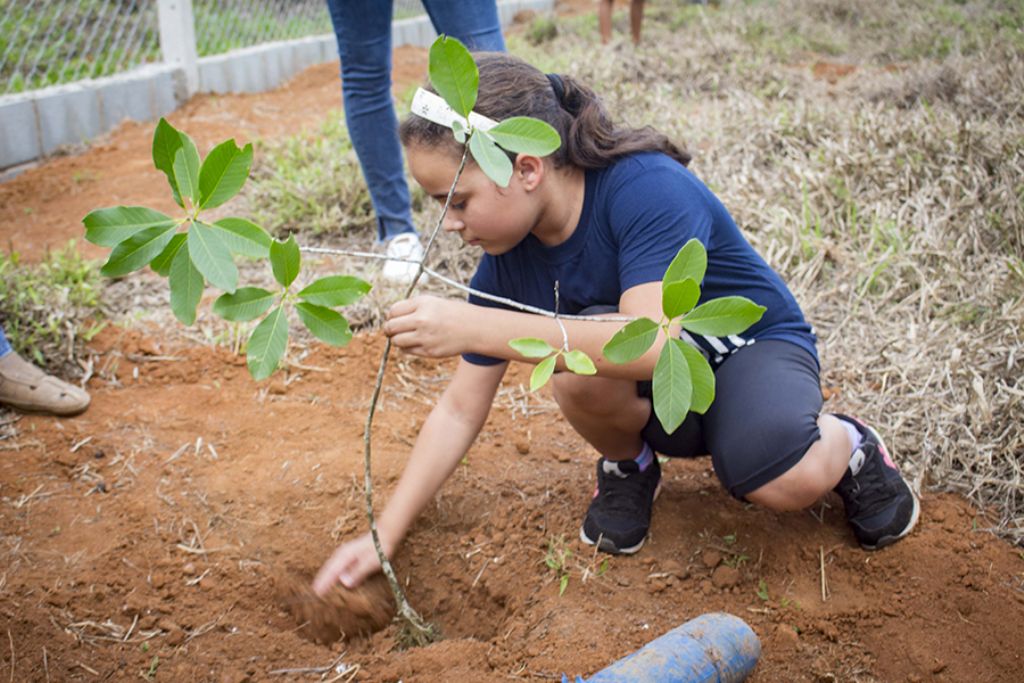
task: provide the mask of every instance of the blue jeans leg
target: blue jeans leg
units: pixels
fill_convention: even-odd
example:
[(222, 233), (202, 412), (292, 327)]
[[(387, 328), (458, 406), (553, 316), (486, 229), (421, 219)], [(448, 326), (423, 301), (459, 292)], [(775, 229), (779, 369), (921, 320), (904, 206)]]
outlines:
[[(383, 241), (413, 229), (408, 188), (405, 180), (397, 120), (391, 93), (391, 35), (392, 3), (388, 0), (327, 0), (340, 55), (343, 102), (348, 130), (369, 189), (378, 224), (378, 238)], [(505, 50), (495, 0), (427, 1), (425, 5), (436, 30), (458, 38), (473, 49)]]
[(501, 28), (496, 0), (423, 0), (423, 4), (436, 31), (456, 38), (473, 51), (507, 51)]
[(404, 176), (400, 144), (397, 131), (398, 123), (391, 96), (391, 29), (392, 3), (387, 0), (327, 0), (335, 32), (341, 64), (342, 95), (347, 127), (370, 193), (378, 224), (378, 239), (385, 240), (413, 229), (408, 188)]
[(0, 358), (2, 358), (11, 352), (12, 348), (9, 343), (5, 335), (2, 327), (0, 327)]

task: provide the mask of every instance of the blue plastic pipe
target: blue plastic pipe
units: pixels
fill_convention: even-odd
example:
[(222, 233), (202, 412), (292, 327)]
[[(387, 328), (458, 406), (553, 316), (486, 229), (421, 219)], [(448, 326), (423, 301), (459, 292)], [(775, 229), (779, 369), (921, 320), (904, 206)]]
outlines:
[(621, 659), (587, 679), (587, 683), (738, 683), (746, 679), (754, 669), (761, 653), (760, 641), (748, 624), (735, 616), (721, 612), (706, 614), (693, 619), (652, 641), (639, 650)]

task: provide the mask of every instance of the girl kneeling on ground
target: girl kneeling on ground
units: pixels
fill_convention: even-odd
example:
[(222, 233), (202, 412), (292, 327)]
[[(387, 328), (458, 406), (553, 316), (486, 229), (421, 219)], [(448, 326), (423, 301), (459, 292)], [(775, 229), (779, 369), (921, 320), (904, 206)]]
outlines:
[[(598, 451), (597, 488), (581, 525), (580, 539), (610, 553), (634, 553), (644, 544), (661, 475), (657, 453), (678, 458), (710, 454), (718, 478), (731, 495), (778, 511), (805, 509), (830, 490), (838, 491), (857, 540), (866, 549), (878, 549), (908, 534), (918, 519), (919, 505), (874, 429), (848, 416), (823, 413), (815, 335), (786, 285), (747, 242), (720, 201), (686, 167), (691, 157), (654, 130), (616, 128), (595, 94), (568, 76), (548, 75), (505, 53), (476, 54), (481, 79), (475, 112), (498, 121), (514, 116), (530, 116), (549, 122), (561, 135), (563, 146), (549, 157), (516, 154), (510, 186), (501, 189), (470, 161), (461, 176), (443, 227), (485, 251), (471, 284), (474, 289), (552, 311), (558, 282), (560, 314), (616, 312), (620, 315), (661, 319), (661, 281), (676, 252), (693, 237), (706, 247), (708, 262), (700, 300), (740, 294), (767, 308), (764, 316), (741, 335), (720, 338), (680, 333), (708, 358), (716, 377), (716, 398), (704, 415), (690, 413), (674, 434), (667, 435), (652, 412), (650, 382), (663, 339), (632, 364), (614, 365), (600, 351), (621, 323), (563, 320), (571, 344), (596, 360), (597, 376), (557, 372), (552, 379), (555, 397), (568, 422)], [(471, 294), (468, 302), (423, 295), (393, 305), (382, 328), (395, 345), (414, 355), (435, 358), (462, 355), (450, 384), (424, 423), (399, 483), (377, 521), (383, 551), (391, 558), (413, 522), (462, 459), (483, 426), (509, 361), (529, 362), (507, 345), (512, 338), (537, 337), (561, 348), (563, 332), (552, 318), (514, 311)], [(444, 203), (463, 153), (448, 128), (413, 113), (400, 126), (412, 175), (428, 194)], [(322, 595), (338, 580), (350, 589), (381, 568), (368, 533), (339, 546), (317, 574), (313, 588)]]

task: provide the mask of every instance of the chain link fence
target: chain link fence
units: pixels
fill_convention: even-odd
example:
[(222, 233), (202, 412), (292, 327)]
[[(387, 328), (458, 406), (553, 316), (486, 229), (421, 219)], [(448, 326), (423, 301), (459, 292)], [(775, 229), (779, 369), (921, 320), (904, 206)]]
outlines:
[(0, 0), (0, 27), (0, 92), (6, 94), (115, 73), (145, 62), (160, 60), (155, 0)]
[[(47, 86), (110, 75), (147, 63), (162, 61), (159, 37), (158, 0), (0, 0), (0, 94), (18, 93)], [(219, 54), (238, 48), (333, 32), (325, 0), (192, 0), (197, 53), (200, 57)], [(424, 13), (420, 0), (394, 0), (395, 19), (414, 16)]]

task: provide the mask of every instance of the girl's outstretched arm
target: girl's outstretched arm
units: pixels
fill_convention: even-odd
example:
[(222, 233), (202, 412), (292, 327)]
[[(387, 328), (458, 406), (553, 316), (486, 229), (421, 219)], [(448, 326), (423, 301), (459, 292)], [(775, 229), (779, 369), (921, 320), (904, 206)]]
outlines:
[[(422, 427), (398, 484), (376, 523), (383, 550), (390, 559), (417, 516), (435, 495), (466, 453), (485, 422), (498, 387), (508, 363), (489, 366), (474, 365), (461, 359), (452, 380)], [(318, 572), (312, 585), (316, 593), (323, 595), (338, 581), (350, 588), (356, 587), (370, 575), (381, 569), (369, 532), (339, 546)]]
[[(542, 338), (557, 349), (564, 344), (561, 329), (554, 319), (540, 315), (474, 305), (463, 301), (422, 295), (401, 301), (392, 307), (383, 329), (395, 345), (407, 352), (426, 357), (445, 357), (470, 352), (508, 360), (537, 363), (539, 359), (526, 359), (508, 346), (508, 340), (520, 337)], [(662, 334), (649, 351), (636, 361), (625, 365), (615, 365), (603, 358), (602, 347), (624, 323), (569, 320), (563, 320), (570, 347), (586, 352), (595, 363), (600, 376), (624, 379), (650, 379), (664, 340)], [(661, 281), (636, 285), (622, 293), (619, 303), (620, 316), (647, 317), (657, 321), (661, 320)], [(563, 361), (559, 360), (558, 369), (564, 369)], [(671, 333), (678, 336), (678, 329), (674, 328)]]

